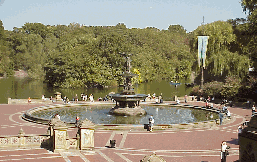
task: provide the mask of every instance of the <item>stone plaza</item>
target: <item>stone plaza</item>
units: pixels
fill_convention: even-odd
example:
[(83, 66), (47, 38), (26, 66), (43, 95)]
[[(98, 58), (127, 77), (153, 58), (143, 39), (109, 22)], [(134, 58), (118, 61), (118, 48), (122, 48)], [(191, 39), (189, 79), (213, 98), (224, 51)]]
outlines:
[[(127, 125), (122, 127), (109, 125), (93, 128), (86, 123), (85, 129), (81, 124), (82, 129), (74, 127), (68, 128), (59, 121), (53, 125), (52, 130), (49, 130), (49, 125), (34, 123), (22, 119), (23, 114), (29, 109), (35, 107), (44, 106), (43, 102), (31, 104), (4, 104), (0, 105), (0, 118), (1, 122), (0, 131), (1, 132), (0, 139), (0, 161), (43, 161), (47, 160), (52, 161), (114, 161), (131, 161), (129, 162), (139, 161), (150, 155), (160, 157), (166, 161), (220, 161), (220, 145), (222, 141), (226, 141), (230, 147), (230, 154), (227, 158), (228, 161), (235, 161), (239, 160), (239, 150), (237, 129), (239, 125), (250, 119), (252, 110), (241, 107), (236, 107), (230, 108), (231, 114), (231, 119), (224, 121), (223, 126), (212, 122), (202, 122), (191, 124), (178, 124), (171, 127), (154, 125), (153, 132), (148, 132), (143, 125)], [(55, 132), (59, 135), (63, 135), (60, 140), (56, 145), (56, 151), (43, 147), (42, 143), (48, 140), (48, 135)], [(78, 130), (94, 141), (77, 140), (84, 138), (78, 137)], [(189, 105), (200, 106), (204, 106), (206, 103), (199, 101), (186, 103)], [(110, 140), (116, 140), (116, 147), (110, 148)], [(172, 101), (164, 101), (164, 103), (176, 103)], [(84, 143), (85, 148), (78, 141)], [(99, 104), (97, 102), (90, 104)], [(58, 141), (57, 135), (55, 140)]]

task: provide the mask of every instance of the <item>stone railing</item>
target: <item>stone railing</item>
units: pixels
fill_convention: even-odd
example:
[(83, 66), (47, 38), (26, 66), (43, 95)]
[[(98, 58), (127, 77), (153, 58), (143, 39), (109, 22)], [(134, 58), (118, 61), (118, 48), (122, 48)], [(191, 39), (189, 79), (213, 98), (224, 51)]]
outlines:
[(50, 138), (50, 135), (25, 135), (24, 130), (23, 132), (22, 128), (18, 134), (19, 135), (11, 136), (0, 136), (0, 148), (9, 147), (37, 147), (41, 146), (42, 143), (46, 141)]
[(93, 123), (87, 119), (84, 120), (78, 123), (78, 130), (75, 138), (69, 138), (68, 132), (67, 131), (68, 129), (67, 124), (62, 121), (56, 116), (55, 117), (51, 119), (49, 123), (49, 127), (46, 135), (26, 135), (22, 128), (17, 135), (13, 136), (0, 136), (0, 148), (9, 147), (17, 147), (21, 148), (32, 147), (39, 147), (46, 148), (55, 152), (58, 152), (70, 149), (78, 149), (82, 150), (89, 149), (93, 149), (94, 147), (94, 127), (95, 127)]
[[(16, 99), (8, 98), (8, 104), (28, 104), (28, 99)], [(43, 101), (42, 99), (31, 99), (31, 103), (29, 104), (50, 104), (53, 102), (51, 100), (47, 98), (47, 99)]]

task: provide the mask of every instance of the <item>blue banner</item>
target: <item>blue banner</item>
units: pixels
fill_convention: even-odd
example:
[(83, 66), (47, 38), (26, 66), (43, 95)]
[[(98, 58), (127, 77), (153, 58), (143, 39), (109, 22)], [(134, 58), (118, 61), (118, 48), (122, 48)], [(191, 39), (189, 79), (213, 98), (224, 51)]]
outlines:
[(202, 61), (202, 65), (205, 69), (205, 64), (206, 56), (208, 41), (209, 36), (198, 36), (198, 63), (200, 68), (201, 64), (201, 60)]

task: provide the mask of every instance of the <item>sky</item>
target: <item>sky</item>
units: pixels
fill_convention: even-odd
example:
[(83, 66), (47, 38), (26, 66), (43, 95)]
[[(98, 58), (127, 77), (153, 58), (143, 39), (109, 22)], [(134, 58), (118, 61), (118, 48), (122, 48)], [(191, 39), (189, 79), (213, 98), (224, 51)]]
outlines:
[(77, 23), (89, 26), (114, 26), (120, 23), (124, 23), (127, 28), (138, 28), (155, 27), (161, 30), (164, 29), (164, 30), (168, 29), (169, 25), (181, 25), (189, 32), (194, 30), (203, 23), (203, 15), (205, 24), (220, 20), (225, 21), (229, 19), (240, 18), (246, 18), (247, 16), (243, 11), (241, 4), (241, 0), (0, 0), (0, 20), (2, 20), (5, 30), (13, 30), (14, 26), (20, 28), (26, 23), (41, 23), (45, 25), (67, 25), (71, 23)]

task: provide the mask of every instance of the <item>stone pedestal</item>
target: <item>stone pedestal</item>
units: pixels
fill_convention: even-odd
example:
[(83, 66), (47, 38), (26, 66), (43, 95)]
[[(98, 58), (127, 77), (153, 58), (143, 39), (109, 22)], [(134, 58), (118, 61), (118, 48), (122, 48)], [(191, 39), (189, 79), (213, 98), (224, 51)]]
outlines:
[(19, 147), (24, 147), (25, 145), (25, 136), (24, 138), (25, 133), (22, 128), (21, 128), (18, 134), (19, 144), (18, 148)]
[(166, 162), (162, 157), (158, 156), (154, 153), (153, 154), (145, 156), (142, 160), (139, 161), (142, 162), (152, 162), (150, 161), (155, 162)]
[(56, 152), (60, 152), (65, 150), (68, 149), (69, 145), (67, 145), (67, 137), (68, 139), (67, 130), (68, 128), (66, 124), (62, 121), (56, 117), (53, 117), (49, 123), (50, 129), (50, 134), (52, 139), (53, 147), (53, 151)]
[(93, 149), (94, 147), (94, 127), (95, 127), (93, 123), (87, 119), (86, 119), (80, 123), (79, 126), (79, 135), (80, 133), (79, 138), (80, 138), (79, 141), (79, 149), (82, 150), (89, 149)]
[(257, 161), (257, 113), (255, 112), (254, 116), (253, 116), (248, 124), (248, 126), (243, 129), (241, 134), (239, 134), (239, 160), (242, 161), (252, 162), (253, 161)]

